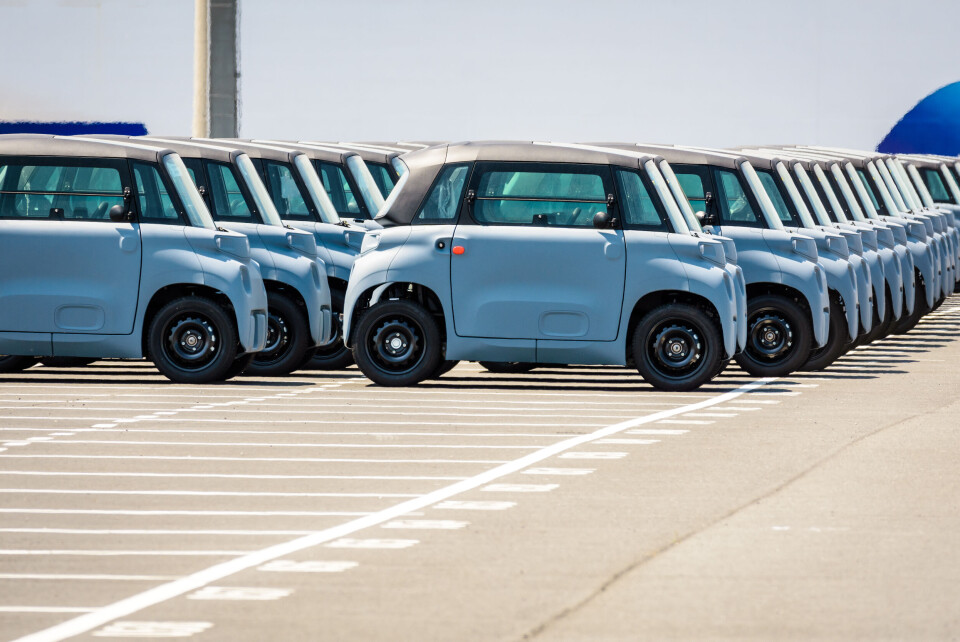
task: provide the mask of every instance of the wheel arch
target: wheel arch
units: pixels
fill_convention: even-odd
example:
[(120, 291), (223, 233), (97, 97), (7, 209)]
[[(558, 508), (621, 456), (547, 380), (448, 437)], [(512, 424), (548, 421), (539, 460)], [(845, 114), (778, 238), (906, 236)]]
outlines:
[(633, 359), (633, 334), (643, 318), (653, 310), (664, 305), (677, 304), (682, 303), (692, 305), (706, 313), (722, 336), (723, 332), (722, 324), (717, 309), (710, 300), (703, 296), (688, 291), (672, 290), (666, 290), (648, 293), (638, 300), (634, 305), (628, 321), (625, 345), (625, 362), (632, 367), (636, 365)]
[(170, 302), (179, 298), (190, 296), (194, 296), (207, 299), (212, 301), (224, 309), (231, 321), (235, 333), (239, 336), (235, 309), (228, 296), (221, 291), (206, 285), (189, 283), (177, 283), (162, 287), (153, 294), (145, 310), (141, 336), (141, 348), (143, 356), (150, 358), (148, 347), (148, 336), (154, 318), (160, 309)]
[(370, 287), (358, 296), (352, 312), (353, 320), (350, 325), (350, 336), (346, 337), (348, 345), (353, 345), (355, 329), (363, 312), (380, 301), (389, 300), (409, 300), (417, 302), (432, 315), (437, 322), (437, 327), (440, 332), (442, 341), (446, 341), (446, 315), (440, 297), (430, 288), (420, 283), (399, 281), (383, 283)]

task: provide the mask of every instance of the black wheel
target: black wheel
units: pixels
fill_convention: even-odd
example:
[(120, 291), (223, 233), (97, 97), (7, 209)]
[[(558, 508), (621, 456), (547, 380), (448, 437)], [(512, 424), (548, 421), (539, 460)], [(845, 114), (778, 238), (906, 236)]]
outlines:
[(444, 374), (450, 371), (459, 364), (459, 360), (445, 360), (440, 362), (440, 364), (436, 371), (432, 374), (431, 378), (438, 378)]
[(344, 292), (337, 290), (331, 290), (331, 296), (333, 323), (332, 341), (326, 345), (318, 347), (313, 356), (304, 367), (309, 369), (330, 370), (342, 369), (351, 365), (354, 361), (352, 351), (344, 345), (342, 333), (342, 318), (344, 302)]
[(844, 309), (840, 303), (831, 297), (830, 308), (830, 316), (828, 340), (825, 346), (812, 349), (807, 360), (800, 369), (804, 371), (815, 371), (825, 369), (844, 353), (847, 347), (853, 345), (847, 339), (847, 327)]
[(700, 309), (688, 304), (670, 304), (654, 309), (644, 317), (634, 331), (632, 339), (633, 358), (638, 370), (645, 380), (659, 390), (672, 391), (685, 391), (694, 390), (710, 380), (718, 373), (722, 359), (723, 343), (721, 335), (713, 321)]
[(919, 321), (929, 310), (926, 303), (925, 286), (922, 278), (917, 274), (914, 287), (915, 295), (914, 309), (912, 313), (904, 316), (894, 323), (893, 327), (889, 334), (905, 334), (915, 327)]
[(147, 340), (149, 355), (160, 372), (169, 379), (182, 383), (203, 383), (221, 380), (225, 377), (236, 358), (237, 346), (237, 335), (233, 320), (221, 307), (211, 300), (194, 296), (187, 296), (169, 302), (160, 309), (150, 324)]
[(37, 363), (38, 359), (34, 357), (24, 356), (0, 355), (0, 373), (6, 373), (19, 372), (28, 368)]
[(748, 335), (746, 348), (734, 358), (741, 367), (753, 376), (782, 376), (799, 369), (809, 356), (813, 337), (812, 323), (805, 310), (793, 300), (784, 296), (768, 294), (755, 297), (748, 302)]
[(537, 363), (525, 362), (500, 362), (480, 361), (479, 364), (490, 372), (495, 373), (511, 374), (524, 373), (528, 372), (537, 367)]
[(248, 375), (269, 376), (286, 375), (298, 368), (303, 361), (310, 342), (308, 322), (304, 311), (294, 302), (282, 293), (268, 292), (268, 334), (265, 349), (255, 354), (251, 363), (243, 372)]
[(48, 367), (60, 367), (64, 368), (83, 367), (95, 362), (97, 358), (69, 357), (45, 357), (39, 360), (41, 364)]
[(227, 371), (222, 380), (228, 380), (233, 378), (244, 372), (253, 360), (256, 353), (247, 353), (235, 359), (233, 363)]
[(403, 386), (412, 385), (429, 378), (436, 372), (442, 360), (440, 334), (435, 320), (423, 307), (411, 301), (399, 300), (378, 303), (364, 313), (357, 324), (354, 342), (354, 357), (363, 374), (378, 384), (388, 386)]

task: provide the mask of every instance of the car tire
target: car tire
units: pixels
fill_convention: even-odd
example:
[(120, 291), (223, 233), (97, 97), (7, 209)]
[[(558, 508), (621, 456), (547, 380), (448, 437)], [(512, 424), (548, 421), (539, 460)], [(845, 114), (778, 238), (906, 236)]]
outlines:
[(287, 296), (278, 292), (268, 292), (268, 338), (264, 350), (254, 354), (252, 361), (243, 372), (247, 375), (266, 376), (282, 376), (291, 373), (301, 365), (310, 346), (309, 327), (306, 315), (302, 308)]
[(45, 357), (39, 360), (42, 366), (58, 368), (66, 368), (83, 367), (95, 362), (97, 358), (71, 357)]
[(173, 300), (162, 307), (150, 322), (147, 338), (148, 354), (159, 371), (170, 380), (180, 383), (204, 383), (222, 380), (230, 369), (236, 358), (238, 340), (234, 322), (226, 311), (212, 300), (195, 296), (188, 296)]
[(313, 356), (303, 366), (308, 369), (323, 370), (337, 370), (346, 368), (354, 363), (354, 359), (352, 351), (344, 345), (342, 331), (342, 316), (344, 308), (344, 292), (337, 290), (331, 290), (332, 317), (333, 329), (331, 342), (323, 346), (317, 347)]
[(922, 317), (930, 311), (926, 303), (925, 288), (921, 278), (918, 275), (915, 280), (915, 300), (913, 313), (903, 317), (894, 324), (890, 332), (893, 335), (905, 334), (914, 328)]
[(655, 388), (666, 391), (688, 391), (696, 389), (713, 378), (718, 372), (722, 361), (723, 343), (722, 337), (715, 323), (703, 310), (688, 304), (671, 304), (658, 307), (645, 315), (635, 329), (632, 338), (633, 359), (642, 377)]
[(231, 379), (243, 373), (253, 360), (256, 353), (248, 353), (236, 358), (225, 374), (223, 378), (224, 381)]
[(846, 351), (847, 347), (854, 347), (857, 342), (850, 342), (846, 339), (848, 334), (845, 314), (842, 305), (831, 297), (830, 306), (830, 318), (828, 340), (825, 346), (811, 349), (807, 360), (799, 370), (804, 371), (817, 371), (822, 370), (830, 365)]
[(459, 364), (459, 360), (443, 360), (437, 369), (434, 373), (431, 378), (438, 378), (447, 373), (457, 366)]
[(34, 357), (24, 356), (0, 355), (0, 373), (8, 373), (19, 372), (31, 367), (37, 363), (38, 359)]
[(489, 372), (501, 374), (514, 374), (525, 373), (530, 371), (537, 367), (537, 363), (527, 362), (500, 362), (480, 361), (479, 364)]
[(409, 386), (431, 378), (440, 366), (442, 360), (440, 332), (433, 316), (419, 304), (404, 300), (392, 300), (378, 303), (365, 312), (358, 321), (355, 332), (353, 353), (357, 364), (364, 375), (377, 384), (385, 386)]
[(769, 377), (786, 375), (800, 368), (809, 356), (813, 340), (813, 328), (807, 312), (791, 298), (774, 294), (756, 296), (748, 302), (748, 335), (746, 348), (735, 357), (738, 365), (753, 376)]

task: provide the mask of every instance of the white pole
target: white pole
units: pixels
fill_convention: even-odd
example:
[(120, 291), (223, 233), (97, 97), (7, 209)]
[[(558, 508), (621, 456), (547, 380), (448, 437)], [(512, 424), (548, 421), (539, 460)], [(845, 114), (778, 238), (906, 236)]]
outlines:
[(193, 137), (207, 137), (209, 133), (209, 23), (209, 0), (195, 0), (194, 72), (193, 116), (192, 133)]

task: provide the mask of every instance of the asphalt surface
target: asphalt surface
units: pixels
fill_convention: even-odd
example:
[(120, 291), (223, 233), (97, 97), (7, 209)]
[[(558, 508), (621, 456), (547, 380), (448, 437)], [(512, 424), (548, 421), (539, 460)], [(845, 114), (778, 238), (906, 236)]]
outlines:
[(228, 641), (316, 640), (956, 639), (960, 634), (958, 504), (960, 297), (953, 298), (910, 333), (852, 351), (824, 372), (757, 381), (734, 367), (696, 393), (666, 394), (646, 386), (635, 372), (617, 368), (543, 368), (526, 375), (493, 375), (464, 363), (439, 380), (408, 389), (375, 388), (356, 371), (300, 373), (285, 379), (241, 378), (221, 385), (187, 386), (168, 383), (148, 363), (102, 362), (77, 370), (39, 367), (0, 380), (0, 639), (16, 640), (185, 638)]

